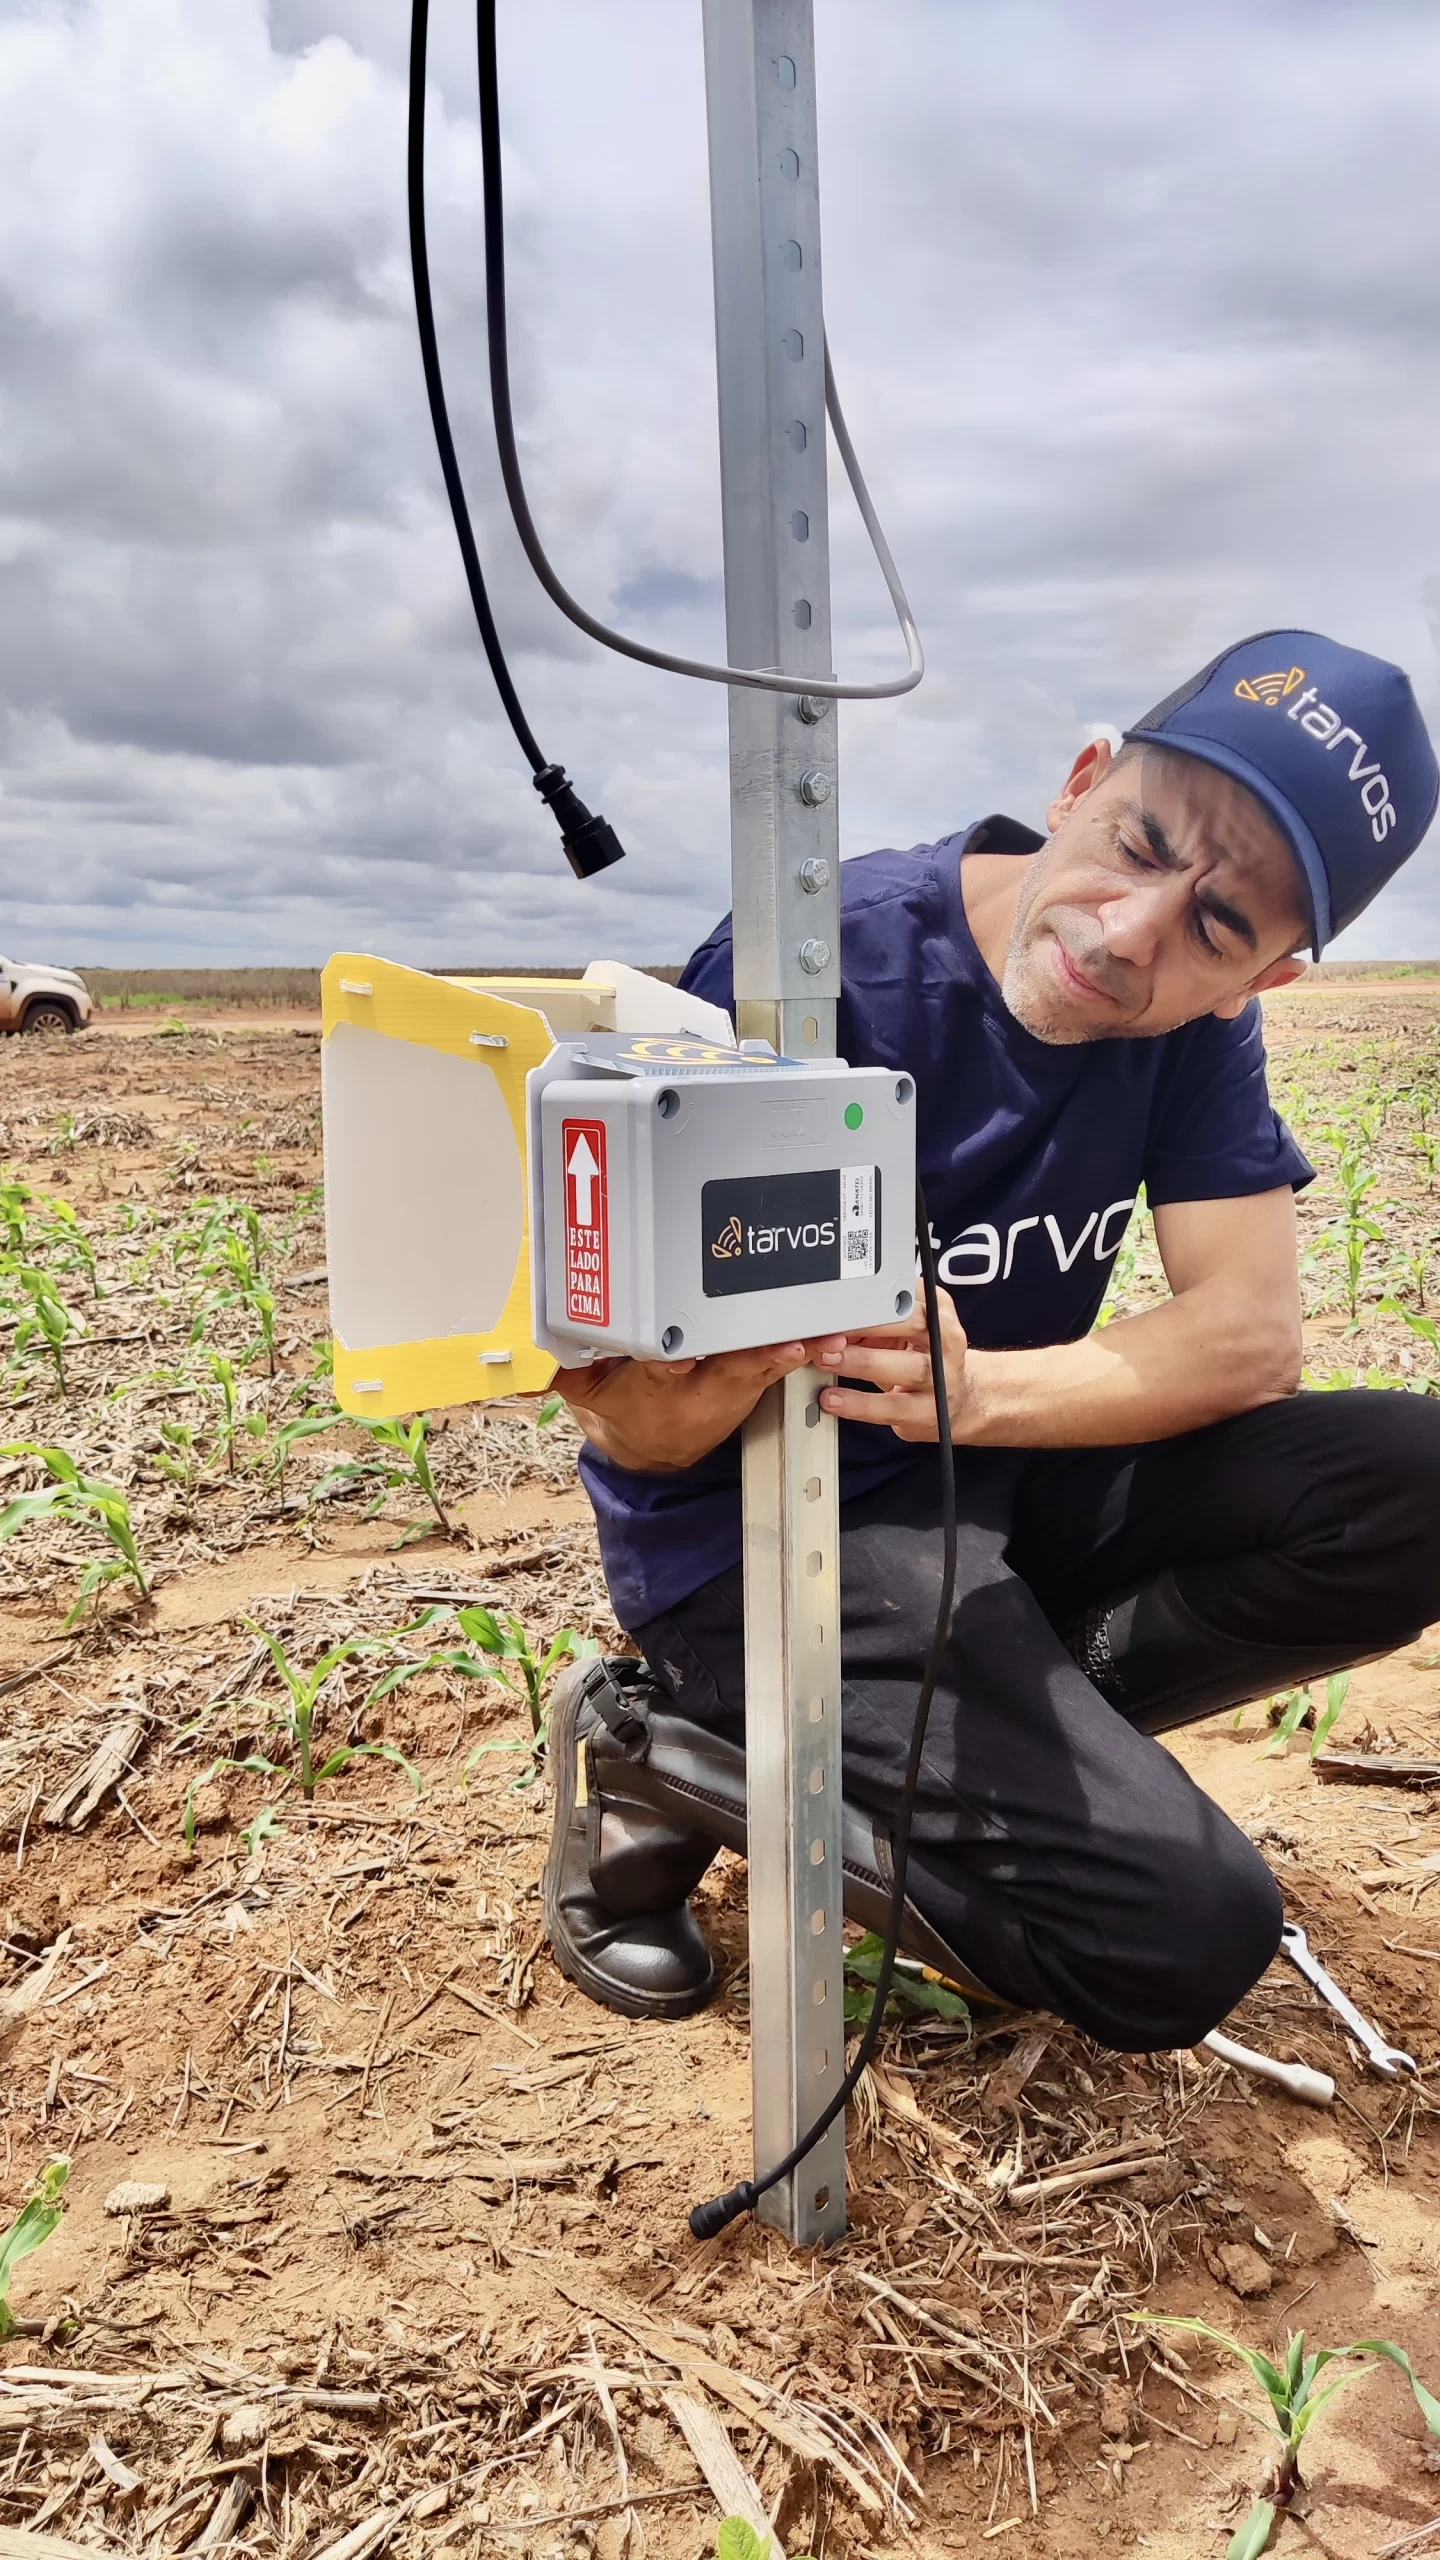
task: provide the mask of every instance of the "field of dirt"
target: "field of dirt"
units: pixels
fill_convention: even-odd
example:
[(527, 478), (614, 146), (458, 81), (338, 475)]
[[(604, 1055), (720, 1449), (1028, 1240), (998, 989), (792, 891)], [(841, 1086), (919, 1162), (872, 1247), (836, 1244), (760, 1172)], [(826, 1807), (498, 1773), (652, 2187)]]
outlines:
[[(81, 1039), (0, 1045), (0, 1339), (7, 1360), (0, 1520), (0, 2235), (56, 2154), (71, 2160), (65, 2220), (14, 2272), (0, 2371), (0, 2554), (250, 2552), (295, 2560), (596, 2554), (596, 2560), (701, 2560), (726, 2512), (771, 2520), (784, 2551), (842, 2560), (955, 2553), (1219, 2555), (1266, 2475), (1252, 2381), (1197, 2337), (1138, 2325), (1132, 2312), (1196, 2315), (1270, 2352), (1298, 2325), (1316, 2346), (1389, 2336), (1440, 2390), (1438, 1795), (1384, 1770), (1397, 1754), (1440, 1758), (1440, 1632), (1355, 1674), (1328, 1746), (1360, 1762), (1354, 1780), (1318, 1776), (1304, 1728), (1278, 1747), (1263, 1703), (1174, 1740), (1179, 1758), (1265, 1849), (1314, 1945), (1422, 2075), (1382, 2082), (1294, 1972), (1277, 1964), (1228, 2025), (1245, 2043), (1334, 2074), (1335, 2107), (1312, 2111), (1201, 2052), (1118, 2058), (1046, 2018), (900, 2023), (851, 2118), (849, 2237), (811, 2259), (749, 2224), (697, 2246), (685, 2213), (750, 2167), (744, 1865), (722, 1855), (699, 1896), (724, 1980), (713, 2008), (680, 2027), (615, 2020), (564, 1983), (545, 1949), (537, 1896), (549, 1809), (515, 1657), (496, 1663), (456, 1608), (615, 1645), (568, 1422), (520, 1404), (432, 1415), (418, 1462), (332, 1417), (327, 1373), (316, 1022), (270, 1011), (171, 1030), (128, 1012)], [(1274, 1086), (1321, 1174), (1302, 1206), (1311, 1381), (1369, 1379), (1379, 1391), (1440, 1391), (1427, 1282), (1439, 1224), (1440, 985), (1318, 982), (1268, 1005)], [(1370, 2365), (1318, 2419), (1276, 2548), (1336, 2556), (1440, 2550), (1440, 2451), (1399, 2373)], [(370, 1745), (300, 1796), (282, 1667), (300, 1682), (340, 1646), (316, 1706), (315, 1759)], [(1159, 1283), (1143, 1220), (1117, 1266), (1115, 1305), (1141, 1304)], [(63, 1489), (44, 1450), (75, 1462), (68, 1501), (16, 1518), (17, 1499)]]

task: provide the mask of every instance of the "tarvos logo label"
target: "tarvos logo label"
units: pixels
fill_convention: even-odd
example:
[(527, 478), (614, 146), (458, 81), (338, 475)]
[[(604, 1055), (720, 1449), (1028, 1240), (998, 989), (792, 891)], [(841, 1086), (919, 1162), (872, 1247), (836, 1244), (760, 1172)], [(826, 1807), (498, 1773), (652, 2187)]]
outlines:
[(835, 1219), (811, 1220), (798, 1225), (750, 1225), (742, 1230), (739, 1220), (732, 1216), (722, 1234), (711, 1246), (711, 1252), (719, 1260), (735, 1259), (747, 1251), (755, 1257), (786, 1251), (791, 1253), (812, 1252), (837, 1244), (837, 1227)]
[(1305, 683), (1305, 669), (1294, 666), (1239, 680), (1234, 687), (1235, 698), (1272, 708), (1288, 703), (1286, 717), (1296, 722), (1330, 753), (1346, 739), (1354, 743), (1348, 770), (1370, 820), (1375, 842), (1382, 843), (1398, 822), (1387, 778), (1371, 754), (1361, 734), (1343, 721), (1341, 713), (1319, 699), (1317, 686), (1296, 690)]

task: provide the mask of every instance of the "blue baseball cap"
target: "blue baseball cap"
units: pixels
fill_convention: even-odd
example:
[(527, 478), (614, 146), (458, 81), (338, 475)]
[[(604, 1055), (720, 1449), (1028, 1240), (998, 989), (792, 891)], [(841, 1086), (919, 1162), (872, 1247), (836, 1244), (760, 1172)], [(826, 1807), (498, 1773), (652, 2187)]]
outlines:
[(1440, 798), (1440, 769), (1409, 681), (1400, 667), (1311, 632), (1273, 629), (1234, 644), (1122, 733), (1128, 741), (1153, 742), (1203, 760), (1245, 784), (1275, 820), (1295, 856), (1306, 892), (1313, 956), (1355, 919), (1422, 842)]

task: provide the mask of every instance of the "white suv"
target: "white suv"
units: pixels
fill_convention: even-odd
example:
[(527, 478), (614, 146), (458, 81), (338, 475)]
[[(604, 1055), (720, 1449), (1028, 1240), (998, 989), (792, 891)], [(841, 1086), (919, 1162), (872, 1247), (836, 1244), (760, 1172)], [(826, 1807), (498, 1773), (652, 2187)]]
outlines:
[(23, 1032), (33, 1034), (67, 1034), (89, 1025), (94, 1011), (93, 999), (80, 976), (73, 971), (37, 964), (14, 963), (0, 957), (0, 1032)]

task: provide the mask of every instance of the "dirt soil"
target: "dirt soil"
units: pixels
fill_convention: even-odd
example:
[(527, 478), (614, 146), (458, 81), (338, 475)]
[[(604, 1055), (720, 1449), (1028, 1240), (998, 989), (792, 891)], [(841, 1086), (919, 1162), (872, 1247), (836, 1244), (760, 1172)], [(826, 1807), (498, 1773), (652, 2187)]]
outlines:
[[(685, 2212), (750, 2166), (744, 1865), (722, 1855), (698, 1897), (723, 1978), (715, 2005), (679, 2027), (612, 2019), (565, 1984), (546, 1951), (537, 1897), (549, 1806), (525, 1708), (453, 1618), (466, 1603), (615, 1646), (569, 1426), (518, 1404), (430, 1417), (433, 1499), (355, 1427), (328, 1419), (316, 1026), (269, 1016), (166, 1034), (130, 1016), (82, 1039), (0, 1047), (0, 1150), (13, 1260), (48, 1269), (75, 1322), (55, 1358), (5, 1281), (8, 1427), (0, 1500), (46, 1486), (45, 1446), (126, 1494), (143, 1579), (102, 1583), (65, 1633), (86, 1566), (114, 1554), (94, 1513), (29, 1519), (0, 1548), (0, 2233), (55, 2153), (72, 2161), (64, 2222), (15, 2272), (0, 2368), (0, 2550), (393, 2555), (594, 2554), (603, 2560), (700, 2560), (726, 2511), (770, 2517), (790, 2554), (1086, 2553), (1218, 2554), (1266, 2476), (1250, 2378), (1195, 2337), (1136, 2325), (1131, 2313), (1195, 2314), (1272, 2353), (1299, 2324), (1315, 2345), (1388, 2335), (1438, 2387), (1440, 1794), (1384, 1776), (1386, 1757), (1440, 1753), (1440, 1632), (1355, 1673), (1332, 1741), (1362, 1762), (1359, 1780), (1321, 1780), (1304, 1729), (1277, 1749), (1263, 1702), (1173, 1740), (1178, 1757), (1264, 1848), (1313, 1944), (1422, 2075), (1382, 2082), (1295, 1973), (1278, 1963), (1227, 2026), (1244, 2043), (1334, 2074), (1335, 2106), (1316, 2111), (1200, 2052), (1119, 2058), (1045, 2018), (898, 2025), (851, 2118), (849, 2237), (827, 2255), (794, 2255), (753, 2223), (697, 2246)], [(1421, 1317), (1437, 1213), (1429, 1125), (1440, 1046), (1440, 987), (1319, 984), (1268, 1006), (1275, 1080), (1322, 1174), (1303, 1210), (1312, 1379), (1370, 1375), (1379, 1391), (1440, 1387)], [(1279, 2548), (1338, 2555), (1440, 2549), (1440, 2452), (1399, 2374), (1370, 2366), (1319, 2419)], [(377, 1743), (300, 1798), (270, 1636), (298, 1673), (352, 1639), (319, 1695), (317, 1754)], [(1143, 1225), (1121, 1256), (1115, 1303), (1141, 1303), (1159, 1284)], [(387, 1669), (448, 1655), (371, 1703)], [(1355, 1206), (1356, 1149), (1376, 1180)]]

